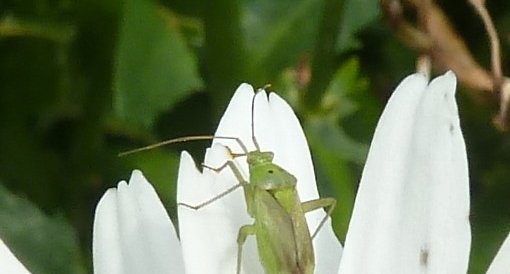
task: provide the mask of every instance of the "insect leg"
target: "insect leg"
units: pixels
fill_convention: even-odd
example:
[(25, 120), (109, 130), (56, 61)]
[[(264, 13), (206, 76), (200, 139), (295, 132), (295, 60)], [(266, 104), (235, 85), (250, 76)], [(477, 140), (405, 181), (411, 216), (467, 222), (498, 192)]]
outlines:
[(229, 194), (235, 190), (243, 185), (243, 183), (238, 183), (225, 191), (210, 199), (197, 205), (190, 205), (185, 203), (181, 203), (181, 202), (177, 204), (178, 206), (182, 206), (195, 210), (197, 210), (212, 203), (221, 198)]
[(213, 171), (217, 173), (221, 172), (224, 169), (229, 166), (232, 161), (229, 160), (225, 162), (225, 163), (218, 167), (215, 167), (209, 166), (204, 163), (202, 163), (202, 167)]
[(219, 167), (213, 167), (203, 164), (202, 165), (203, 167), (219, 173), (220, 172), (225, 168), (228, 167), (231, 169), (239, 183), (239, 185), (247, 185), (248, 183), (244, 178), (241, 173), (239, 169), (232, 160), (229, 160)]
[(197, 205), (191, 205), (184, 203), (178, 203), (178, 206), (183, 206), (195, 210), (197, 210), (214, 202), (220, 199), (229, 194), (238, 188), (247, 185), (248, 183), (242, 176), (238, 168), (236, 167), (234, 162), (228, 159), (223, 165), (218, 168), (208, 167), (210, 166), (203, 165), (204, 168), (210, 169), (216, 172), (220, 172), (222, 170), (226, 167), (230, 167), (239, 183), (231, 187), (223, 192), (212, 198)]
[(238, 246), (237, 261), (237, 269), (235, 273), (240, 274), (241, 270), (242, 253), (242, 249), (244, 244), (246, 240), (249, 235), (255, 235), (256, 233), (256, 229), (255, 225), (251, 224), (253, 225), (244, 225), (239, 229), (237, 241)]
[(309, 201), (303, 202), (301, 205), (305, 213), (308, 212), (321, 208), (328, 208), (326, 214), (312, 234), (312, 239), (315, 237), (326, 221), (329, 216), (331, 216), (332, 212), (334, 209), (336, 205), (336, 200), (333, 198), (319, 198), (321, 199), (317, 199)]
[[(205, 168), (209, 169), (218, 173), (222, 171), (225, 167), (230, 167), (239, 181), (240, 181), (244, 180), (238, 171), (237, 167), (233, 164), (232, 160), (228, 160), (220, 166), (218, 167), (214, 167), (207, 165), (204, 163), (202, 163), (202, 167)], [(225, 147), (228, 149), (229, 153), (232, 158), (242, 157), (247, 155), (247, 153), (233, 153), (230, 149), (229, 147)], [(239, 173), (239, 177), (238, 175), (237, 173)]]

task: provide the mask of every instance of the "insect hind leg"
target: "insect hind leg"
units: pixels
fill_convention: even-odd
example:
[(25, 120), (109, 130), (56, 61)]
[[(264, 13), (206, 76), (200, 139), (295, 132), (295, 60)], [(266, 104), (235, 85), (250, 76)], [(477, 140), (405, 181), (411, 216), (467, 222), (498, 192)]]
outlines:
[(336, 205), (336, 200), (333, 198), (319, 198), (321, 199), (317, 199), (309, 201), (304, 202), (301, 204), (304, 212), (308, 212), (313, 211), (320, 208), (328, 208), (326, 212), (326, 214), (320, 222), (319, 224), (312, 234), (312, 240), (316, 236), (325, 223), (328, 218), (329, 217), (330, 217)]
[(240, 274), (241, 270), (242, 254), (242, 250), (248, 236), (257, 234), (256, 233), (256, 229), (255, 225), (251, 224), (253, 225), (244, 225), (239, 229), (238, 233), (237, 244), (238, 244), (237, 261), (236, 274)]

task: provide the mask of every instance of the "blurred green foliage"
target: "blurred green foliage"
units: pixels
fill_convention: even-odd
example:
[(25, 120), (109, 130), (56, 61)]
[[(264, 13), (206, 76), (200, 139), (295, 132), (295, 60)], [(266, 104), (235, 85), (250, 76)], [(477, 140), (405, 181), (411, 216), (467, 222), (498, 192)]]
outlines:
[[(34, 273), (84, 273), (91, 269), (91, 233), (95, 205), (105, 190), (128, 176), (133, 168), (141, 169), (157, 189), (171, 216), (175, 216), (175, 185), (179, 150), (191, 150), (197, 159), (201, 159), (206, 144), (183, 144), (119, 159), (116, 153), (160, 140), (184, 135), (212, 133), (232, 93), (240, 82), (245, 81), (259, 87), (268, 83), (292, 104), (301, 120), (310, 142), (322, 195), (336, 197), (340, 203), (333, 217), (336, 232), (340, 239), (344, 239), (357, 186), (370, 140), (379, 115), (392, 90), (402, 78), (413, 71), (416, 54), (397, 41), (390, 27), (385, 23), (376, 0), (243, 0), (193, 1), (171, 0), (80, 1), (58, 0), (0, 1), (0, 180), (5, 187), (0, 187), (0, 235)], [(497, 102), (486, 94), (461, 88), (457, 94), (471, 168), (473, 237), (471, 273), (483, 273), (510, 227), (510, 137), (491, 126), (491, 117), (497, 110)], [(478, 58), (487, 65), (488, 47), (483, 27), (466, 1), (457, 0), (441, 3)], [(510, 6), (505, 0), (489, 1), (498, 30), (504, 34), (509, 32)], [(503, 40), (503, 51), (508, 52), (508, 40)]]
[(26, 200), (8, 192), (4, 187), (0, 185), (0, 236), (12, 250), (24, 263), (33, 273), (86, 273), (82, 263), (83, 258), (80, 255), (81, 251), (78, 244), (75, 231), (63, 217), (59, 215), (51, 217), (48, 217), (35, 206)]

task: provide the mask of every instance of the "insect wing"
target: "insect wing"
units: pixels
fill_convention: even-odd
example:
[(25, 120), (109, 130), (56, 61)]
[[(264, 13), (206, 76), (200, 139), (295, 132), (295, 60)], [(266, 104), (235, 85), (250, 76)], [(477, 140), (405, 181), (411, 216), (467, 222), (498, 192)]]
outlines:
[(297, 250), (292, 221), (289, 215), (267, 191), (256, 188), (255, 192), (253, 204), (257, 230), (256, 237), (261, 260), (265, 262), (265, 266), (266, 273), (271, 274), (302, 273), (297, 270)]

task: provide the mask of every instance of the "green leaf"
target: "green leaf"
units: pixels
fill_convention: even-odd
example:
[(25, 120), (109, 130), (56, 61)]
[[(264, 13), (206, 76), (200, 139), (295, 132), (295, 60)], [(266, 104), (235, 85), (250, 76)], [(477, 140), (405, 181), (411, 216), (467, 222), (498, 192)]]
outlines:
[[(131, 165), (143, 171), (144, 175), (155, 188), (158, 194), (168, 210), (170, 215), (174, 217), (176, 216), (176, 193), (177, 179), (179, 160), (180, 159), (176, 153), (166, 151), (161, 148), (146, 152), (133, 154), (125, 157), (126, 160), (131, 163)], [(172, 218), (174, 220), (177, 218)]]
[(367, 147), (352, 140), (336, 125), (332, 122), (328, 120), (317, 118), (312, 118), (307, 121), (305, 125), (305, 129), (311, 146), (316, 164), (316, 169), (321, 187), (325, 186), (327, 192), (331, 193), (337, 200), (337, 206), (333, 215), (333, 219), (335, 230), (340, 239), (344, 241), (347, 230), (354, 203), (356, 179), (351, 170), (348, 163), (352, 161), (358, 162), (364, 160), (368, 148)]
[(341, 67), (336, 71), (321, 101), (321, 111), (306, 118), (305, 128), (313, 153), (320, 185), (337, 198), (338, 205), (334, 213), (333, 219), (335, 230), (342, 241), (346, 234), (354, 202), (356, 185), (358, 180), (353, 174), (352, 168), (356, 166), (362, 166), (365, 162), (368, 146), (353, 139), (338, 124), (343, 118), (356, 113), (359, 107), (357, 102), (349, 98), (349, 94), (365, 91), (368, 87), (368, 81), (359, 75), (359, 62), (355, 57), (343, 63)]
[(336, 120), (341, 119), (353, 113), (358, 110), (359, 104), (350, 98), (349, 95), (352, 94), (359, 93), (368, 89), (368, 81), (364, 78), (360, 76), (359, 67), (359, 62), (357, 58), (351, 58), (343, 63), (341, 67), (336, 71), (327, 89), (322, 101), (322, 108), (329, 112), (329, 115)]
[(337, 51), (340, 52), (351, 49), (360, 47), (361, 45), (355, 35), (367, 25), (380, 17), (379, 3), (378, 1), (370, 0), (346, 0), (344, 13), (337, 44)]
[(115, 81), (115, 91), (114, 104), (116, 113), (119, 117), (135, 124), (150, 127), (159, 113), (172, 107), (191, 92), (202, 87), (202, 83), (197, 72), (196, 61), (192, 53), (187, 47), (174, 25), (170, 24), (170, 20), (178, 20), (168, 13), (163, 13), (151, 0), (126, 0), (116, 56)]
[(307, 132), (310, 132), (322, 146), (329, 149), (329, 152), (336, 154), (345, 161), (348, 161), (360, 165), (364, 164), (368, 150), (368, 146), (354, 140), (350, 137), (338, 126), (334, 123), (326, 119), (312, 118), (307, 121)]
[(342, 127), (348, 134), (352, 138), (362, 143), (369, 143), (379, 116), (382, 112), (382, 108), (380, 100), (371, 88), (368, 78), (361, 76), (358, 58), (351, 58), (343, 64), (336, 73), (328, 88), (325, 99), (331, 96), (330, 100), (336, 102), (336, 108), (332, 112), (341, 122)]
[(0, 185), (0, 237), (23, 264), (33, 273), (43, 274), (64, 273), (85, 273), (75, 232), (71, 226), (66, 222), (62, 216), (55, 216), (51, 217), (47, 216), (28, 200), (16, 196)]
[(282, 69), (295, 64), (298, 60), (306, 51), (311, 49), (313, 45), (320, 16), (320, 9), (322, 6), (322, 1), (318, 0), (311, 0), (297, 1), (287, 0), (281, 1), (259, 0), (257, 1), (249, 1), (246, 9), (243, 23), (245, 29), (247, 45), (251, 53), (248, 73), (255, 85), (262, 85), (266, 84), (274, 78)]

